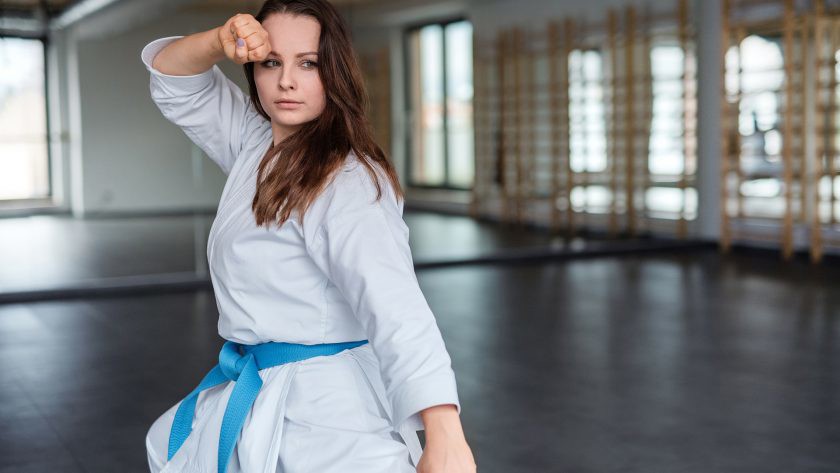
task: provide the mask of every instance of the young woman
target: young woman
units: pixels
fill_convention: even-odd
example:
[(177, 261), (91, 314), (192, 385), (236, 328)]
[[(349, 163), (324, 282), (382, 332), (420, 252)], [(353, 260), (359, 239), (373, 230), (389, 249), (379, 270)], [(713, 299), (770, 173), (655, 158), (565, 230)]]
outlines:
[[(208, 260), (219, 312), (218, 330), (225, 341), (217, 364), (191, 393), (154, 422), (145, 440), (151, 472), (340, 473), (463, 473), (477, 471), (460, 423), (460, 405), (450, 359), (433, 316), (417, 283), (408, 244), (408, 229), (402, 219), (403, 197), (395, 170), (375, 141), (364, 115), (367, 97), (345, 24), (333, 7), (324, 0), (267, 0), (256, 16), (237, 14), (220, 27), (191, 35), (162, 38), (145, 45), (140, 57), (151, 74), (150, 95), (165, 117), (183, 130), (228, 176), (208, 239)], [(214, 65), (225, 58), (243, 65), (251, 93), (249, 98)], [(426, 448), (422, 451), (416, 431), (425, 428)]]

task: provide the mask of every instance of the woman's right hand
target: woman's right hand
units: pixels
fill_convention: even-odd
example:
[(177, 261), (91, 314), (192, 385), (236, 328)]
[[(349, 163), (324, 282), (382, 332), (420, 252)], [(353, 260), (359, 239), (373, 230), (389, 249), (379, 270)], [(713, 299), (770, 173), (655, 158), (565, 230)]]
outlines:
[[(237, 64), (242, 64), (255, 61), (261, 61), (266, 58), (271, 50), (268, 33), (256, 19), (251, 14), (237, 14), (229, 19), (223, 26), (219, 27), (218, 36), (219, 43), (226, 57)], [(239, 39), (239, 45), (236, 44)]]

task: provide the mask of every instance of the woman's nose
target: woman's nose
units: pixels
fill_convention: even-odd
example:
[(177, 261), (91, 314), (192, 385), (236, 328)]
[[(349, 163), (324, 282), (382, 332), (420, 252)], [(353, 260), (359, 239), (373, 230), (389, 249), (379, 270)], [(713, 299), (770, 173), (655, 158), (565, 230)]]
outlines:
[(295, 82), (292, 71), (292, 68), (283, 67), (281, 70), (281, 74), (279, 80), (279, 85), (284, 89), (293, 89), (295, 86)]

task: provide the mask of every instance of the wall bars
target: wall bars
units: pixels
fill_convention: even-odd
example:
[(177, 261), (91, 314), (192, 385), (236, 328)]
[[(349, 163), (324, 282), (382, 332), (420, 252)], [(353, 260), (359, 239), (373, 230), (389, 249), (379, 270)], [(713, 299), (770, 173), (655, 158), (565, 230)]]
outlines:
[(722, 145), (722, 169), (721, 246), (726, 251), (732, 243), (765, 241), (780, 246), (783, 258), (790, 259), (796, 249), (808, 249), (814, 262), (820, 261), (827, 247), (840, 248), (837, 204), (840, 185), (837, 174), (838, 116), (837, 56), (840, 45), (840, 7), (820, 0), (810, 2), (789, 0), (723, 0), (723, 38)]
[(810, 197), (813, 204), (810, 217), (810, 253), (813, 261), (818, 261), (822, 258), (825, 247), (840, 248), (840, 176), (837, 172), (840, 168), (840, 156), (838, 152), (838, 139), (840, 132), (838, 125), (838, 113), (840, 98), (838, 82), (840, 47), (840, 4), (826, 5), (825, 1), (816, 1), (810, 23), (814, 40), (813, 55), (814, 68), (813, 83), (815, 98), (815, 122), (813, 135), (815, 142), (813, 154), (809, 160), (813, 167), (813, 173), (810, 183)]
[(688, 20), (689, 0), (677, 0), (670, 11), (655, 11), (633, 7), (610, 11), (602, 24), (567, 18), (533, 28), (507, 28), (490, 37), (474, 37), (476, 178), (471, 209), (474, 216), (493, 218), (512, 223), (544, 226), (570, 235), (586, 231), (606, 232), (611, 235), (634, 235), (653, 232), (685, 237), (696, 214), (697, 200), (694, 179), (696, 167), (696, 78), (694, 35)]

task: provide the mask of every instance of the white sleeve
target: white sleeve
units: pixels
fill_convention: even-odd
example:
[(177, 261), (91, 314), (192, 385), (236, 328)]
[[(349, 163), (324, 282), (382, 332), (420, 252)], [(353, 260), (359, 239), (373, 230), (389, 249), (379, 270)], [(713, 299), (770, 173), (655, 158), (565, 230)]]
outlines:
[(154, 58), (167, 44), (184, 36), (173, 36), (153, 40), (142, 49), (141, 60), (151, 74), (150, 79), (151, 98), (168, 120), (181, 128), (188, 137), (228, 174), (242, 147), (266, 119), (259, 114), (250, 102), (250, 98), (214, 64), (211, 69), (195, 75), (179, 76), (165, 74), (152, 67)]
[(403, 206), (397, 202), (390, 183), (381, 179), (382, 199), (374, 203), (376, 189), (366, 170), (361, 169), (341, 179), (326, 197), (325, 209), (311, 215), (318, 221), (312, 244), (307, 243), (308, 250), (313, 259), (347, 300), (364, 329), (379, 361), (386, 392), (392, 407), (395, 428), (409, 427), (413, 430), (423, 430), (423, 425), (419, 411), (435, 405), (454, 404), (461, 411), (451, 360), (432, 312), (418, 284), (408, 242), (409, 231), (401, 215)]

